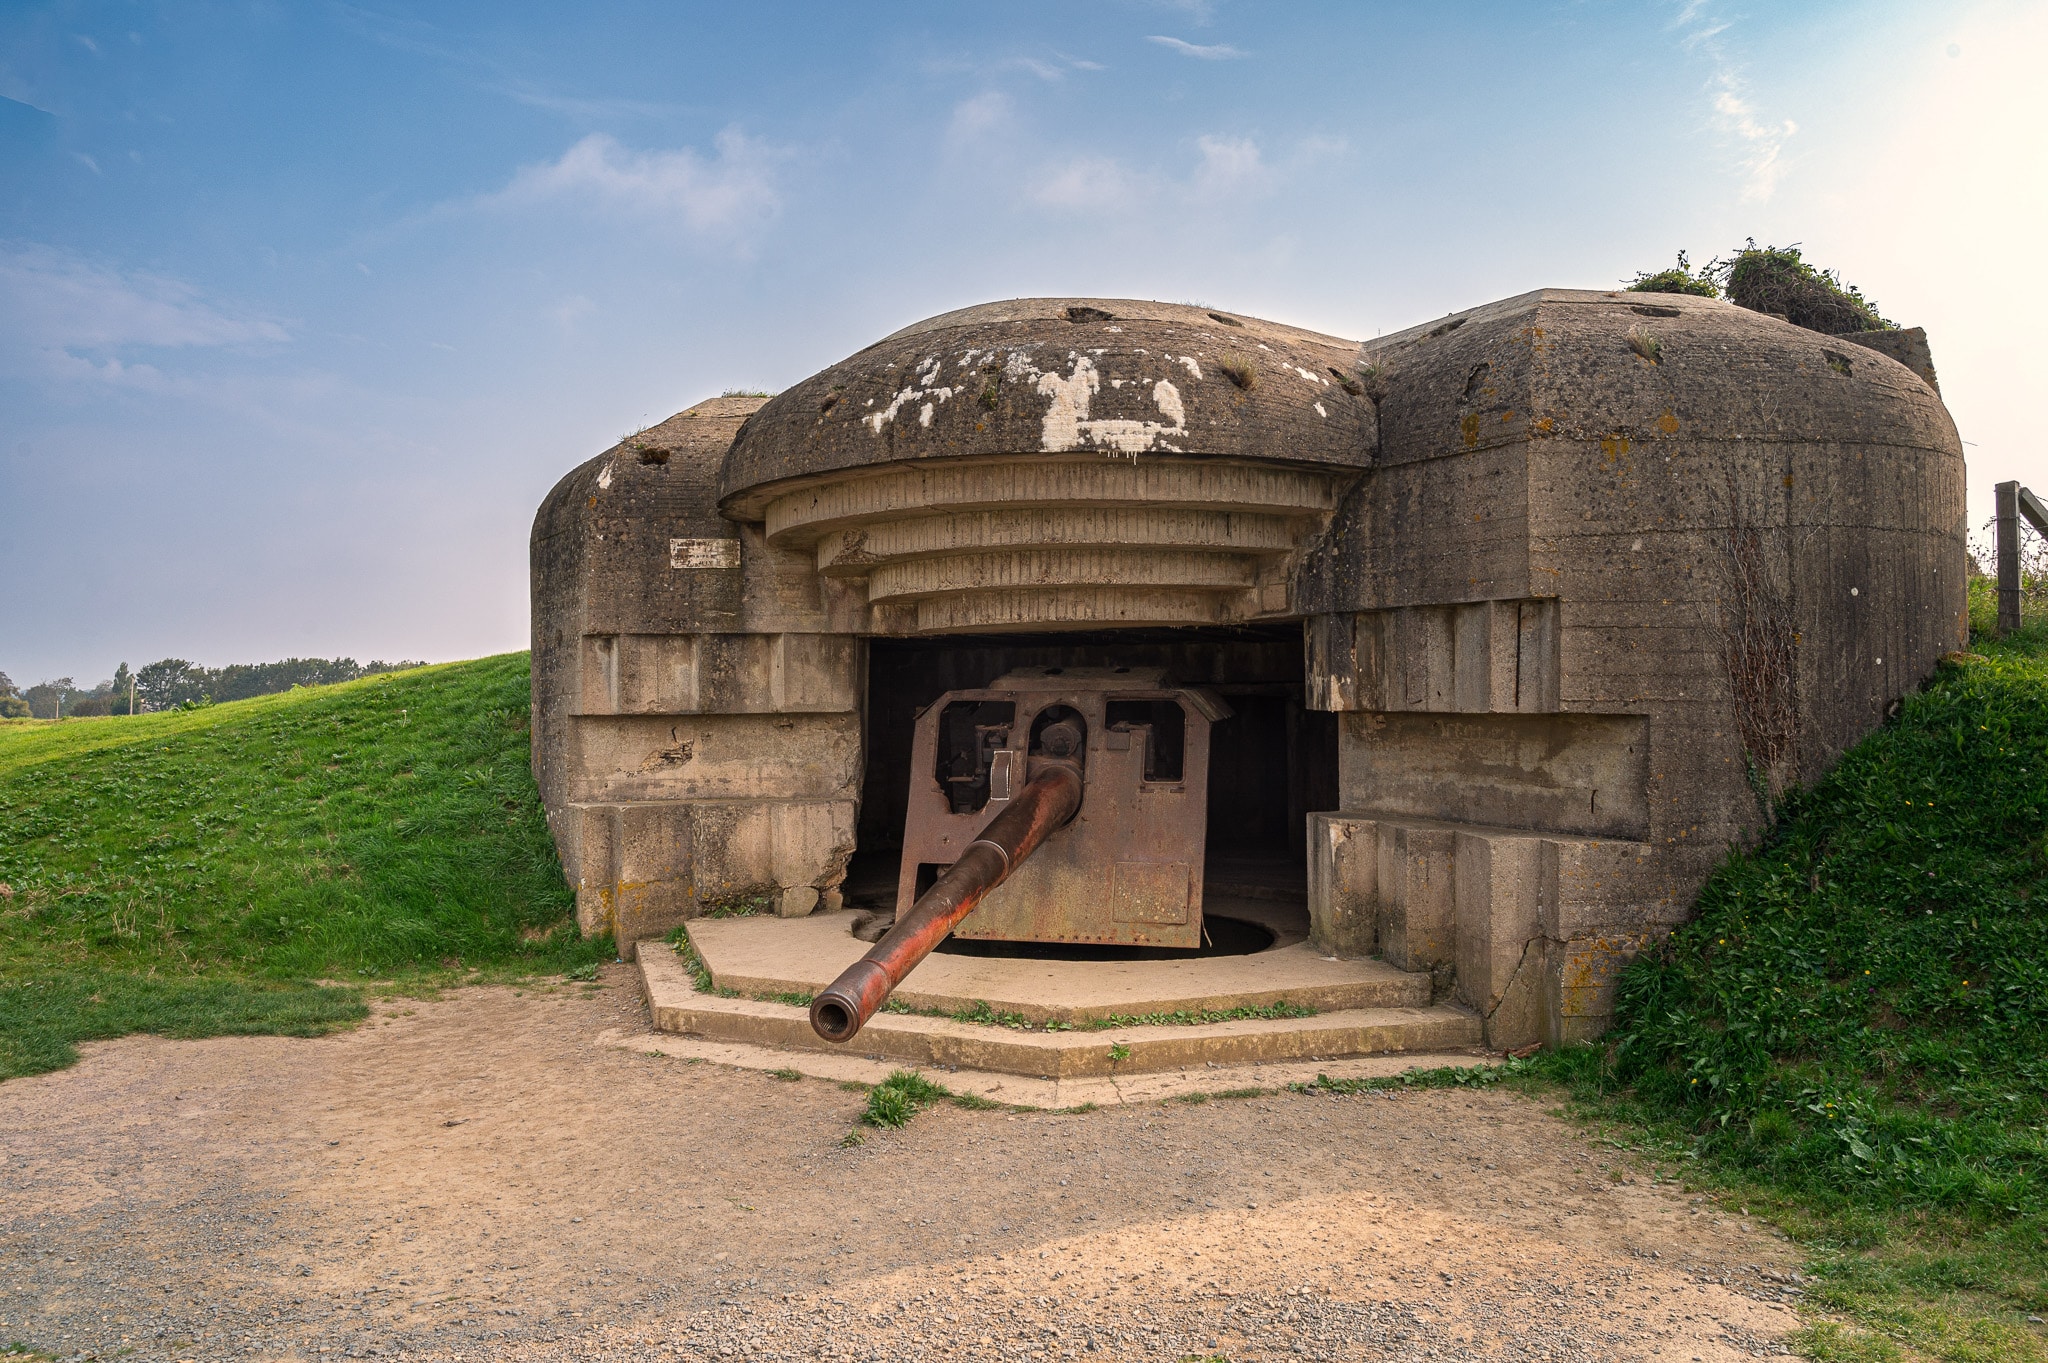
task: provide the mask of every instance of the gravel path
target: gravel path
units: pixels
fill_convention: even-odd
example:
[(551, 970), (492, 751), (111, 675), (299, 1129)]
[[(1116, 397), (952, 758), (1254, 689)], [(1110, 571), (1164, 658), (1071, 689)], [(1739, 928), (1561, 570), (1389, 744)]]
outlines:
[(599, 1033), (643, 1025), (629, 972), (618, 967), (600, 986), (470, 990), (385, 1008), (361, 1031), (317, 1040), (136, 1038), (96, 1045), (73, 1070), (0, 1085), (0, 1337), (60, 1358), (209, 1359), (1013, 1359), (1730, 1360), (1784, 1353), (1792, 1256), (1785, 1244), (1656, 1184), (1527, 1100), (1491, 1091), (1212, 1099), (1053, 1115), (933, 1109), (905, 1129), (843, 1146), (862, 1096), (819, 1080), (794, 1081), (605, 1046)]

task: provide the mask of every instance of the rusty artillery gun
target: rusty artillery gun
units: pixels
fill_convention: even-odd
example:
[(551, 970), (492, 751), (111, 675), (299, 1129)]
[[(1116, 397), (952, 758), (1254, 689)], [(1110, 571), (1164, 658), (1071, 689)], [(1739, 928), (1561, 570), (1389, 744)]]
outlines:
[(914, 731), (912, 788), (906, 818), (895, 926), (813, 1000), (809, 1016), (817, 1034), (834, 1043), (850, 1040), (917, 964), (951, 934), (973, 939), (1191, 948), (1200, 946), (1210, 725), (1231, 713), (1213, 692), (1167, 686), (1160, 668), (1042, 668), (1007, 674), (987, 688), (947, 692), (919, 715)]

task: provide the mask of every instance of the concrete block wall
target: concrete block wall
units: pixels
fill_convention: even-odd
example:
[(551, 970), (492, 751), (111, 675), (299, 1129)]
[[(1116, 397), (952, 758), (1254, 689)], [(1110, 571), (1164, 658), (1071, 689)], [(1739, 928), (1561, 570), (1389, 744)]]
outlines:
[(796, 916), (835, 906), (854, 841), (863, 758), (861, 714), (866, 642), (848, 630), (843, 601), (807, 556), (777, 550), (753, 528), (725, 522), (710, 505), (718, 465), (757, 399), (720, 399), (636, 435), (570, 473), (544, 503), (534, 530), (534, 765), (585, 933), (612, 932), (623, 952), (697, 914), (742, 909)]
[(1961, 445), (1931, 383), (1905, 365), (1713, 300), (1549, 289), (1369, 343), (1360, 358), (1380, 390), (1380, 462), (1340, 511), (1295, 591), (1306, 611), (1309, 703), (1340, 713), (1343, 808), (1314, 822), (1311, 879), (1319, 940), (1346, 953), (1369, 941), (1391, 962), (1454, 968), (1457, 996), (1484, 1015), (1491, 1044), (1509, 1047), (1594, 1034), (1608, 1024), (1619, 967), (1689, 914), (1696, 889), (1727, 849), (1752, 840), (1788, 786), (1815, 779), (1963, 638)]

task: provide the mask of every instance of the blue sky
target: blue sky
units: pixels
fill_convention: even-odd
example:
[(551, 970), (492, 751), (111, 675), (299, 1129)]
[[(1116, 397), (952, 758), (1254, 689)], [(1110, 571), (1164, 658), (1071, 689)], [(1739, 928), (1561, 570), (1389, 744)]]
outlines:
[(1698, 262), (1751, 237), (1802, 244), (1907, 325), (1925, 325), (1971, 460), (1973, 524), (1986, 519), (1993, 480), (2048, 481), (2035, 405), (2048, 347), (2031, 282), (2048, 196), (2048, 5), (2007, 3), (1232, 4), (1219, 0), (996, 6), (603, 4), (9, 3), (0, 9), (0, 666), (21, 684), (64, 673), (86, 683), (169, 654), (212, 664), (308, 654), (446, 660), (524, 645), (527, 533), (536, 503), (560, 474), (623, 435), (728, 387), (780, 388), (918, 317), (989, 298), (1046, 293), (1189, 299), (1359, 337), (1543, 285), (1605, 287), (1688, 248)]

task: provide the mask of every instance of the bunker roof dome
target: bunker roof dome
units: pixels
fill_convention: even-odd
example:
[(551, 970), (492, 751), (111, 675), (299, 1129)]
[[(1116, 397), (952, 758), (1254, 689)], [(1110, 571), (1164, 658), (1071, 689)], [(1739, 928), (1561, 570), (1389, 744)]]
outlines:
[(1122, 458), (1199, 455), (1350, 468), (1370, 465), (1377, 441), (1375, 410), (1356, 374), (1358, 342), (1195, 305), (1114, 299), (1040, 298), (986, 304), (950, 312), (906, 327), (771, 399), (746, 423), (725, 459), (718, 484), (722, 511), (739, 519), (755, 519), (773, 487), (879, 464), (989, 456)]
[(1703, 442), (1741, 442), (1755, 448), (1801, 445), (1837, 451), (1871, 448), (1925, 451), (1939, 460), (1961, 458), (1961, 445), (1940, 395), (1920, 373), (1851, 337), (1824, 335), (1721, 300), (1682, 295), (1546, 287), (1367, 341), (1361, 371), (1378, 395), (1382, 465), (1477, 452), (1532, 441), (1590, 441), (1620, 451), (1657, 446), (1673, 451)]

